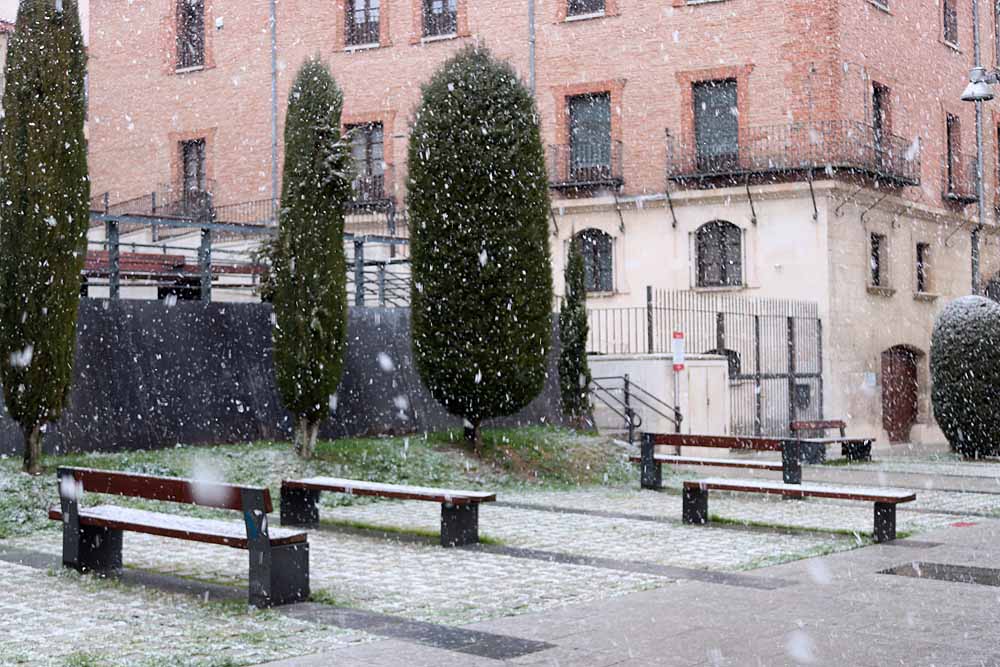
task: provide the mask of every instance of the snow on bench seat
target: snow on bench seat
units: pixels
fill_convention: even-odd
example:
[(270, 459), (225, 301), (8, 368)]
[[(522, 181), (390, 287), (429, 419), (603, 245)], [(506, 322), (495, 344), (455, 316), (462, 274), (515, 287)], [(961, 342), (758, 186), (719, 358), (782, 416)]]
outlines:
[[(247, 529), (244, 523), (208, 519), (160, 513), (118, 506), (105, 505), (80, 509), (80, 524), (202, 542), (219, 544), (242, 549), (248, 549)], [(269, 528), (268, 532), (272, 546), (277, 546), (307, 542), (307, 532), (278, 528)], [(62, 521), (62, 513), (59, 507), (52, 507), (49, 511), (49, 519)]]
[[(728, 467), (774, 471), (782, 471), (782, 463), (778, 461), (767, 461), (759, 460), (707, 458), (657, 454), (653, 458), (654, 462), (662, 464)], [(630, 461), (636, 463), (642, 463), (642, 456), (631, 456)]]
[(780, 482), (757, 480), (744, 480), (721, 478), (707, 478), (683, 483), (685, 487), (731, 491), (769, 493), (797, 497), (817, 497), (843, 499), (895, 504), (916, 500), (916, 493), (903, 489), (837, 486), (813, 484), (787, 484)]
[(494, 493), (415, 486), (390, 484), (348, 479), (325, 477), (313, 477), (299, 480), (286, 480), (282, 482), (283, 488), (338, 492), (354, 495), (373, 496), (399, 499), (422, 500), (459, 505), (495, 501), (497, 497)]

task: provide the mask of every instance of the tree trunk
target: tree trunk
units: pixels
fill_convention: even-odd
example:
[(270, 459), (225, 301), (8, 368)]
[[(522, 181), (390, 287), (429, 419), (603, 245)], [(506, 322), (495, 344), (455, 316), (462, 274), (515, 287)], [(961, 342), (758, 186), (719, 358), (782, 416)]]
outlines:
[(312, 421), (304, 417), (299, 419), (296, 427), (294, 443), (296, 452), (300, 458), (307, 459), (311, 459), (314, 453), (320, 422), (318, 421)]
[(479, 421), (471, 422), (471, 427), (467, 426), (464, 429), (464, 434), (467, 442), (471, 445), (476, 456), (481, 456), (482, 442), (481, 430)]
[(43, 432), (42, 434), (41, 425), (37, 425), (23, 429), (24, 442), (23, 471), (32, 475), (39, 475), (42, 471), (41, 465)]

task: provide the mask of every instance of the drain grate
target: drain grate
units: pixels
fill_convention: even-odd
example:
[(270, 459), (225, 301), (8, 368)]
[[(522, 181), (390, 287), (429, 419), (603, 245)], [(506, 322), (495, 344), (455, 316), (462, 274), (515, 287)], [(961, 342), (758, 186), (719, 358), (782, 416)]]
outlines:
[(880, 574), (887, 574), (960, 583), (1000, 587), (1000, 569), (965, 566), (960, 565), (920, 562), (913, 562), (908, 564), (895, 567), (881, 571)]

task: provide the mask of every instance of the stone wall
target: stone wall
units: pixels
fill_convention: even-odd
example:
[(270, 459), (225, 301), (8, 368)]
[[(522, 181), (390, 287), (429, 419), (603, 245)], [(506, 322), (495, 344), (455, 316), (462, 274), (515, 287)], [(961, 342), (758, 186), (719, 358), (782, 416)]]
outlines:
[[(114, 451), (168, 447), (179, 443), (192, 444), (290, 438), (292, 420), (283, 408), (274, 383), (271, 355), (271, 307), (259, 304), (180, 302), (170, 307), (155, 301), (114, 301), (86, 299), (81, 303), (74, 386), (63, 418), (45, 433), (45, 451)], [(350, 309), (348, 357), (333, 417), (322, 427), (324, 437), (443, 429), (461, 426), (461, 421), (450, 416), (435, 402), (419, 379), (411, 357), (409, 311), (405, 309)], [(520, 414), (497, 423), (517, 424), (559, 421), (558, 382), (554, 354), (550, 358), (550, 377), (542, 394)], [(16, 424), (5, 416), (0, 421), (0, 454), (19, 453), (22, 440)]]

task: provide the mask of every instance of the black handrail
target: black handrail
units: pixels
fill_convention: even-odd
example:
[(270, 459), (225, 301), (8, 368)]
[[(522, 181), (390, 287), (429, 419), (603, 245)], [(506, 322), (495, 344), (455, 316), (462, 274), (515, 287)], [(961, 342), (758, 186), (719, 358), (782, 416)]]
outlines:
[[(588, 389), (589, 393), (623, 419), (629, 432), (629, 443), (633, 442), (635, 429), (642, 425), (642, 420), (632, 407), (632, 399), (674, 425), (676, 432), (680, 432), (683, 417), (679, 407), (671, 406), (660, 399), (647, 390), (631, 381), (628, 374), (620, 376), (597, 377), (591, 379), (591, 385)], [(633, 390), (637, 390), (665, 408), (673, 415), (666, 414), (640, 396), (635, 394)], [(615, 387), (610, 388), (601, 384), (601, 382), (621, 381), (621, 388)], [(611, 392), (618, 389), (623, 392), (625, 398), (620, 398)], [(623, 410), (616, 409), (608, 399), (612, 399), (621, 406)], [(603, 392), (607, 397), (602, 396), (597, 392)]]

